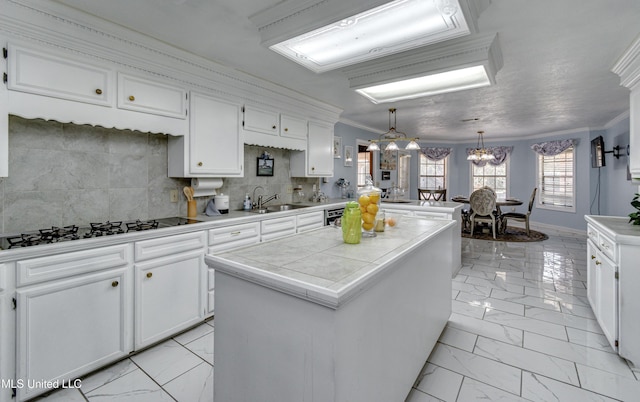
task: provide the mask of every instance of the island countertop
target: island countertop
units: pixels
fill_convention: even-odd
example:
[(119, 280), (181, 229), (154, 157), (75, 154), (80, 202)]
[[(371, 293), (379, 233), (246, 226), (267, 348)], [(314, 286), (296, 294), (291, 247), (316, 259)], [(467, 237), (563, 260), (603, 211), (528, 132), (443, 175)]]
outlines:
[(419, 247), (455, 225), (455, 221), (411, 219), (404, 219), (398, 227), (390, 228), (373, 238), (362, 238), (360, 245), (345, 244), (342, 239), (342, 231), (333, 227), (327, 227), (214, 255), (205, 256), (206, 263), (220, 272), (236, 277), (294, 296), (332, 308), (337, 308), (359, 293), (367, 289), (385, 275), (385, 271), (394, 267), (396, 262), (413, 249)]

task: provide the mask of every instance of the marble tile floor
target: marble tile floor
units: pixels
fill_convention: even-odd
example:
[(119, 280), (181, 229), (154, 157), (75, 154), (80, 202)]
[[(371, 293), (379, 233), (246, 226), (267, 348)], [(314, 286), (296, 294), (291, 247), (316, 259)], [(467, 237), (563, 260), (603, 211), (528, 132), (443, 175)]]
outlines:
[[(586, 236), (577, 234), (538, 228), (549, 235), (549, 240), (535, 243), (511, 243), (470, 239), (462, 239), (463, 266), (453, 282), (452, 301), (452, 316), (405, 402), (450, 401), (640, 401), (640, 373), (632, 371), (626, 361), (612, 351), (594, 317), (586, 297)], [(48, 401), (213, 401), (213, 320), (83, 379), (81, 389), (58, 390), (39, 400)]]

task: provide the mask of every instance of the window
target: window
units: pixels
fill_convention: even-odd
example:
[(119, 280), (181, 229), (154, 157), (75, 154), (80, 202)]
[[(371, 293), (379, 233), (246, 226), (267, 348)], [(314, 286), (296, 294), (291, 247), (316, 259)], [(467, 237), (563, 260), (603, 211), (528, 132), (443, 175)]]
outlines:
[(540, 208), (561, 210), (575, 212), (575, 190), (574, 181), (575, 169), (574, 148), (570, 147), (561, 153), (554, 156), (549, 156), (537, 155), (537, 185), (539, 190), (538, 205)]
[(474, 191), (485, 186), (492, 188), (496, 193), (497, 198), (507, 198), (508, 167), (506, 159), (505, 162), (497, 166), (487, 163), (481, 167), (471, 163), (472, 171), (472, 182), (473, 186), (472, 191)]
[(372, 169), (372, 152), (366, 150), (367, 145), (362, 145), (358, 144), (357, 178), (357, 186), (361, 187), (365, 185), (365, 178), (369, 175), (373, 176)]
[(424, 154), (420, 153), (420, 170), (418, 188), (425, 189), (447, 189), (446, 182), (447, 163), (448, 157), (445, 158), (438, 161), (434, 161), (426, 157)]

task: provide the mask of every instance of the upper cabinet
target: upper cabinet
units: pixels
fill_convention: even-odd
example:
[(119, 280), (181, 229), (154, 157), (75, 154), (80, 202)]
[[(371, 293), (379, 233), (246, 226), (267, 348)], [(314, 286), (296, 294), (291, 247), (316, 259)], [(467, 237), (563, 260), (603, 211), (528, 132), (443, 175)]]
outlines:
[(170, 117), (185, 119), (187, 114), (187, 93), (184, 88), (126, 74), (118, 73), (118, 91), (117, 106), (118, 108)]
[(169, 161), (169, 176), (174, 177), (243, 177), (244, 147), (240, 131), (241, 121), (241, 105), (197, 92), (190, 92), (190, 126), (189, 135), (185, 137), (170, 137), (168, 145)]
[(302, 150), (306, 149), (307, 130), (307, 120), (303, 118), (292, 116), (287, 114), (263, 109), (250, 105), (245, 105), (243, 109), (243, 126), (244, 142), (250, 145), (255, 145), (298, 150)]
[(308, 129), (308, 135), (306, 151), (292, 152), (290, 156), (290, 168), (292, 177), (333, 177), (333, 126), (325, 123), (313, 122), (309, 122)]
[(631, 174), (634, 179), (640, 179), (640, 36), (634, 40), (613, 66), (612, 71), (617, 74), (620, 78), (621, 85), (631, 90), (630, 97), (630, 147), (629, 166)]
[(113, 97), (113, 70), (93, 64), (85, 60), (76, 60), (64, 54), (48, 52), (42, 49), (32, 49), (19, 46), (8, 45), (8, 88), (12, 90), (104, 106), (111, 106)]

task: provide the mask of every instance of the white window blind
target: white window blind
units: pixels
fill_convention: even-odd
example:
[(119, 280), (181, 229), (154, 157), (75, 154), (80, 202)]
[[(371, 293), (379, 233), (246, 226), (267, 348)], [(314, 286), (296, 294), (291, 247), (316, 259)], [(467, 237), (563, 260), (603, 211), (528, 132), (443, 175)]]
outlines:
[(488, 163), (483, 166), (477, 166), (471, 163), (472, 169), (472, 182), (473, 186), (472, 191), (473, 191), (486, 186), (492, 188), (495, 192), (498, 198), (507, 198), (508, 172), (508, 166), (506, 160), (505, 162), (497, 166)]
[(446, 161), (449, 157), (436, 161), (427, 158), (424, 154), (420, 154), (420, 170), (418, 187), (422, 189), (446, 189)]
[(569, 209), (574, 210), (575, 206), (575, 186), (574, 177), (575, 173), (574, 152), (574, 148), (570, 147), (558, 155), (552, 156), (548, 156), (538, 155), (538, 186), (540, 193), (538, 202), (541, 207), (548, 207), (554, 209)]

